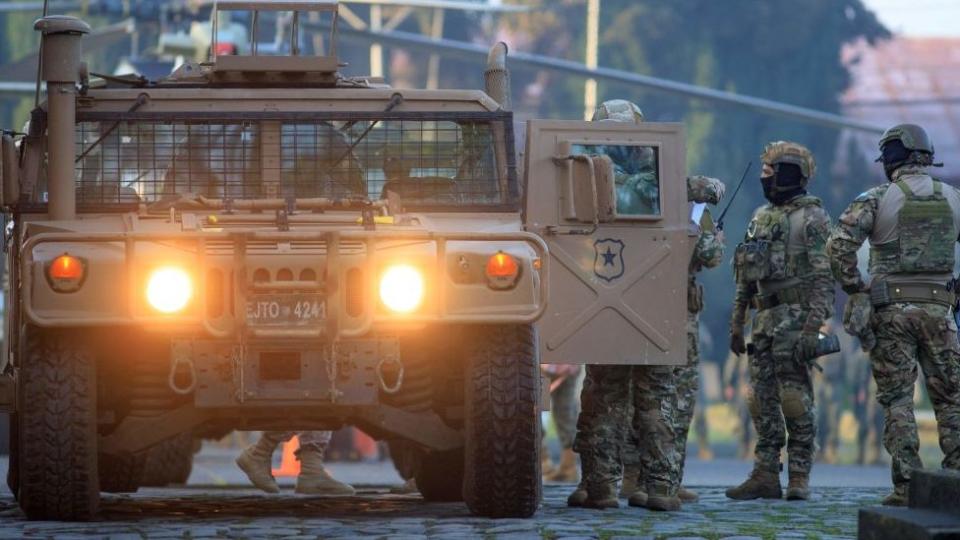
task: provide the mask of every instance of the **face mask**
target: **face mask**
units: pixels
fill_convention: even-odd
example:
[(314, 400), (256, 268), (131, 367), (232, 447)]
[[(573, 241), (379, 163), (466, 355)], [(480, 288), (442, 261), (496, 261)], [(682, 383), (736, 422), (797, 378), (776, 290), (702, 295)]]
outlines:
[(888, 179), (892, 181), (892, 176), (895, 171), (906, 163), (909, 158), (910, 151), (904, 147), (902, 141), (896, 139), (884, 144), (881, 150), (881, 156), (879, 160), (883, 162), (884, 171)]
[(800, 169), (797, 165), (781, 163), (774, 165), (774, 176), (761, 177), (761, 182), (765, 198), (774, 205), (780, 205), (798, 196), (806, 193), (804, 186), (804, 179)]

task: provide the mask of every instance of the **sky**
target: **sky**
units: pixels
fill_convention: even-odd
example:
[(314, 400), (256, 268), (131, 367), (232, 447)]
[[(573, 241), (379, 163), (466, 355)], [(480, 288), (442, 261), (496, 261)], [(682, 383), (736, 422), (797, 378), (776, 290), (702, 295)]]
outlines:
[(960, 0), (864, 0), (866, 6), (876, 12), (879, 18), (889, 29), (895, 33), (913, 37), (960, 37)]

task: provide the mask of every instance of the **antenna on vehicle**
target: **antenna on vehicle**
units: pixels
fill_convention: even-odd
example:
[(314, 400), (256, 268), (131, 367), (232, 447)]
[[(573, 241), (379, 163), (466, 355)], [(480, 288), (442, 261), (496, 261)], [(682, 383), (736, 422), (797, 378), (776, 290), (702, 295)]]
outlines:
[[(38, 107), (40, 96), (42, 67), (43, 61), (43, 40), (41, 39), (38, 51), (38, 59), (36, 80), (34, 108)], [(48, 14), (48, 0), (44, 0), (43, 9), (43, 17), (45, 18)]]

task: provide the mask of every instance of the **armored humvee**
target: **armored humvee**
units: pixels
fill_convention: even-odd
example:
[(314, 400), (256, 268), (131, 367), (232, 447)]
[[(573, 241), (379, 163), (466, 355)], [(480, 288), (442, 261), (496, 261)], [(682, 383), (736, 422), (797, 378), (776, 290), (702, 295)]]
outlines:
[[(140, 484), (145, 451), (182, 433), (224, 430), (308, 430), (357, 425), (373, 436), (413, 448), (419, 462), (418, 485), (427, 500), (462, 500), (478, 516), (527, 517), (537, 510), (541, 493), (539, 465), (541, 382), (538, 363), (680, 363), (685, 357), (686, 271), (690, 248), (682, 129), (678, 124), (528, 121), (523, 154), (518, 153), (503, 43), (491, 48), (485, 90), (398, 90), (374, 79), (338, 73), (335, 2), (221, 2), (219, 10), (318, 12), (333, 19), (325, 55), (300, 55), (295, 40), (285, 56), (221, 54), (214, 28), (209, 62), (184, 65), (163, 81), (89, 76), (80, 54), (85, 22), (61, 15), (39, 19), (47, 100), (34, 110), (25, 133), (5, 132), (2, 143), (2, 197), (8, 277), (5, 350), (0, 369), (0, 404), (15, 417), (8, 483), (29, 519), (89, 520), (97, 511), (100, 491), (134, 491)], [(640, 206), (622, 180), (642, 172), (648, 183)], [(648, 170), (636, 171), (639, 151)]]

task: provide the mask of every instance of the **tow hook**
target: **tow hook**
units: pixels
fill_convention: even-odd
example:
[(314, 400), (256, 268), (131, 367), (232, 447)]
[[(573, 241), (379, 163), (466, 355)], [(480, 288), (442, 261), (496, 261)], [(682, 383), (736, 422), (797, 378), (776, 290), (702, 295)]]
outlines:
[[(397, 356), (388, 356), (381, 358), (377, 365), (376, 370), (381, 388), (386, 394), (396, 394), (402, 387), (404, 372), (404, 367)], [(392, 380), (392, 384), (387, 382)]]
[(191, 357), (188, 352), (179, 347), (174, 347), (170, 371), (168, 378), (168, 385), (173, 392), (182, 395), (186, 395), (192, 393), (196, 386), (197, 377), (195, 367)]

